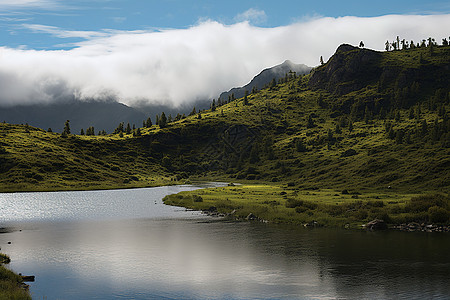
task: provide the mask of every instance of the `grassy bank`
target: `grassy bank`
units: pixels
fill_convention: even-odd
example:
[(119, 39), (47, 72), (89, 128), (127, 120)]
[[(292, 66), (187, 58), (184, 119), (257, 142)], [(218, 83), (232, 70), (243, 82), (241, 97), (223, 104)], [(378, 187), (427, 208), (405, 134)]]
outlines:
[(213, 206), (220, 213), (229, 214), (233, 212), (234, 219), (246, 219), (251, 213), (258, 219), (274, 223), (305, 224), (316, 222), (320, 225), (332, 227), (344, 227), (356, 228), (374, 219), (381, 219), (391, 224), (398, 224), (411, 222), (449, 224), (450, 208), (450, 201), (448, 196), (438, 194), (434, 195), (400, 194), (387, 190), (383, 192), (363, 192), (355, 190), (345, 190), (337, 191), (329, 189), (322, 189), (302, 190), (294, 187), (264, 184), (260, 185), (245, 185), (206, 189), (181, 193), (165, 197), (164, 202), (170, 205), (181, 206), (197, 210), (210, 210)]
[(0, 299), (9, 299), (13, 300), (26, 299), (31, 299), (28, 290), (24, 288), (22, 277), (4, 267), (3, 264), (10, 262), (10, 258), (7, 255), (0, 253)]

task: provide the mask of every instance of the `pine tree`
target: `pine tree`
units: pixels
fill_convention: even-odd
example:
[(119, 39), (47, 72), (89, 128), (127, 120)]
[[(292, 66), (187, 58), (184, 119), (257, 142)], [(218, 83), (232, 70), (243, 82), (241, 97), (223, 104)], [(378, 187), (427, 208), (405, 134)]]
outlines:
[(129, 123), (127, 123), (127, 125), (125, 133), (127, 134), (131, 134), (131, 127)]
[(244, 105), (248, 105), (248, 92), (249, 91), (245, 90), (244, 103)]
[(149, 128), (153, 125), (150, 117), (148, 117), (146, 121), (146, 127)]
[(304, 141), (300, 138), (297, 138), (295, 141), (295, 147), (298, 152), (303, 152), (307, 151), (307, 149), (303, 142)]
[(422, 136), (426, 136), (428, 132), (428, 125), (426, 119), (423, 119), (421, 124), (421, 128), (420, 131)]
[(308, 117), (307, 123), (306, 127), (308, 128), (312, 128), (316, 126), (315, 125), (312, 114), (311, 113)]
[(114, 131), (113, 133), (116, 134), (123, 133), (124, 129), (124, 125), (122, 121)]
[(82, 128), (80, 132), (80, 135), (85, 135), (84, 129)]
[(350, 120), (348, 124), (348, 128), (349, 132), (352, 132), (353, 130), (353, 122)]
[(260, 158), (259, 157), (259, 152), (258, 148), (256, 144), (254, 144), (251, 149), (249, 156), (249, 162), (252, 164), (259, 162)]
[(136, 128), (138, 129), (133, 130), (133, 137), (141, 136), (141, 132), (140, 128)]
[(63, 133), (61, 133), (65, 136), (69, 136), (67, 135), (71, 134), (69, 120), (66, 120), (63, 131)]
[(414, 110), (412, 106), (409, 111), (409, 119), (414, 119)]
[(167, 120), (166, 116), (164, 112), (162, 112), (159, 120), (159, 124), (160, 128), (165, 128), (167, 125)]
[(402, 144), (403, 142), (404, 134), (403, 130), (398, 130), (395, 135), (395, 142), (398, 144)]

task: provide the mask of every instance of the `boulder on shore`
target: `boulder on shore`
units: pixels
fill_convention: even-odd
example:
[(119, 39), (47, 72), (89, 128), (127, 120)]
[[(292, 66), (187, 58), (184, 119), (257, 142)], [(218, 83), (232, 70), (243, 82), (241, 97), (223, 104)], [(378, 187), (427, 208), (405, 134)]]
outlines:
[(385, 230), (389, 228), (384, 220), (376, 219), (371, 221), (366, 224), (365, 223), (365, 228), (369, 230)]

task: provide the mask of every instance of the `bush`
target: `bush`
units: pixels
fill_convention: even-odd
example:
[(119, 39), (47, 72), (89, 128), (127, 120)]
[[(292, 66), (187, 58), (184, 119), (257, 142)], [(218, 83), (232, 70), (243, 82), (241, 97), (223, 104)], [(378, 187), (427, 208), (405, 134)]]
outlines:
[(375, 200), (377, 201), (368, 201), (367, 204), (368, 207), (384, 207), (384, 202), (380, 200)]
[(287, 200), (285, 206), (288, 208), (295, 208), (301, 206), (303, 206), (304, 202), (305, 201), (290, 198), (288, 199)]
[(427, 212), (429, 208), (434, 206), (441, 207), (447, 209), (449, 208), (449, 198), (443, 195), (437, 194), (433, 194), (435, 195), (425, 195), (412, 198), (410, 202), (405, 206), (405, 211), (408, 212), (418, 213), (423, 212)]
[(193, 197), (193, 201), (196, 202), (203, 202), (203, 198), (202, 197), (198, 195), (194, 195)]
[(429, 221), (433, 223), (444, 223), (448, 221), (450, 216), (450, 215), (449, 211), (441, 207), (435, 206), (428, 208)]
[(308, 208), (301, 206), (297, 207), (295, 207), (296, 214), (297, 213), (302, 213), (308, 210)]

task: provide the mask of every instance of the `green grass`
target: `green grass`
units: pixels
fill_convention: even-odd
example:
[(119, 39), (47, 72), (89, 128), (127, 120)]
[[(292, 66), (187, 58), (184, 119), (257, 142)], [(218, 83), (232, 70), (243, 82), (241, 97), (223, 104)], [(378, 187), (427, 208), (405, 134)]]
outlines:
[(124, 188), (167, 185), (176, 183), (174, 176), (160, 167), (158, 158), (152, 157), (142, 145), (143, 141), (127, 137), (120, 139), (116, 136), (100, 137), (72, 136), (63, 139), (58, 133), (49, 133), (40, 129), (22, 125), (15, 125), (0, 123), (0, 163), (0, 192), (29, 191), (74, 190)]
[(25, 299), (31, 299), (28, 290), (23, 287), (23, 281), (21, 277), (13, 272), (4, 267), (3, 264), (11, 262), (8, 256), (4, 254), (0, 253), (0, 299), (18, 300)]
[[(248, 96), (248, 105), (241, 99), (219, 107), (213, 112), (203, 110), (201, 120), (193, 116), (171, 123), (164, 130), (155, 125), (141, 130), (142, 136), (125, 135), (121, 138), (118, 134), (90, 137), (73, 135), (63, 139), (57, 134), (22, 125), (0, 124), (0, 192), (23, 191), (126, 188), (182, 183), (186, 179), (237, 181), (251, 183), (288, 183), (300, 190), (315, 188), (335, 190), (356, 190), (383, 193), (389, 185), (395, 194), (450, 193), (450, 137), (448, 115), (439, 114), (443, 107), (450, 113), (448, 72), (442, 72), (450, 62), (449, 47), (436, 47), (432, 56), (427, 48), (387, 52), (379, 52), (357, 49), (341, 54), (343, 62), (339, 65), (332, 59), (309, 75), (290, 79), (270, 89), (264, 89)], [(400, 143), (386, 131), (387, 123), (392, 124), (392, 132), (402, 132), (409, 135), (409, 142), (404, 138)], [(342, 67), (347, 69), (349, 77), (327, 78)], [(367, 67), (356, 60), (368, 53), (374, 57)], [(427, 121), (428, 131), (422, 135), (420, 124)], [(433, 138), (433, 129), (441, 127), (439, 138)], [(421, 113), (409, 119), (410, 108)], [(297, 146), (299, 139), (305, 145), (305, 150), (299, 151)], [(314, 81), (328, 83), (314, 87)], [(343, 86), (350, 89), (345, 93), (340, 93)], [(310, 116), (314, 126), (307, 126)], [(354, 155), (346, 156), (351, 150)]]
[(294, 187), (275, 185), (246, 185), (241, 185), (187, 192), (166, 196), (163, 201), (169, 205), (181, 206), (197, 210), (208, 210), (212, 207), (216, 208), (218, 212), (228, 214), (234, 211), (233, 216), (238, 219), (244, 219), (251, 213), (255, 215), (260, 219), (273, 223), (305, 224), (317, 221), (321, 226), (359, 228), (364, 224), (374, 219), (382, 219), (391, 224), (399, 224), (409, 222), (424, 222), (444, 224), (450, 224), (450, 198), (443, 195), (433, 195), (399, 194), (391, 191), (379, 192), (339, 191), (327, 189), (302, 190)]

